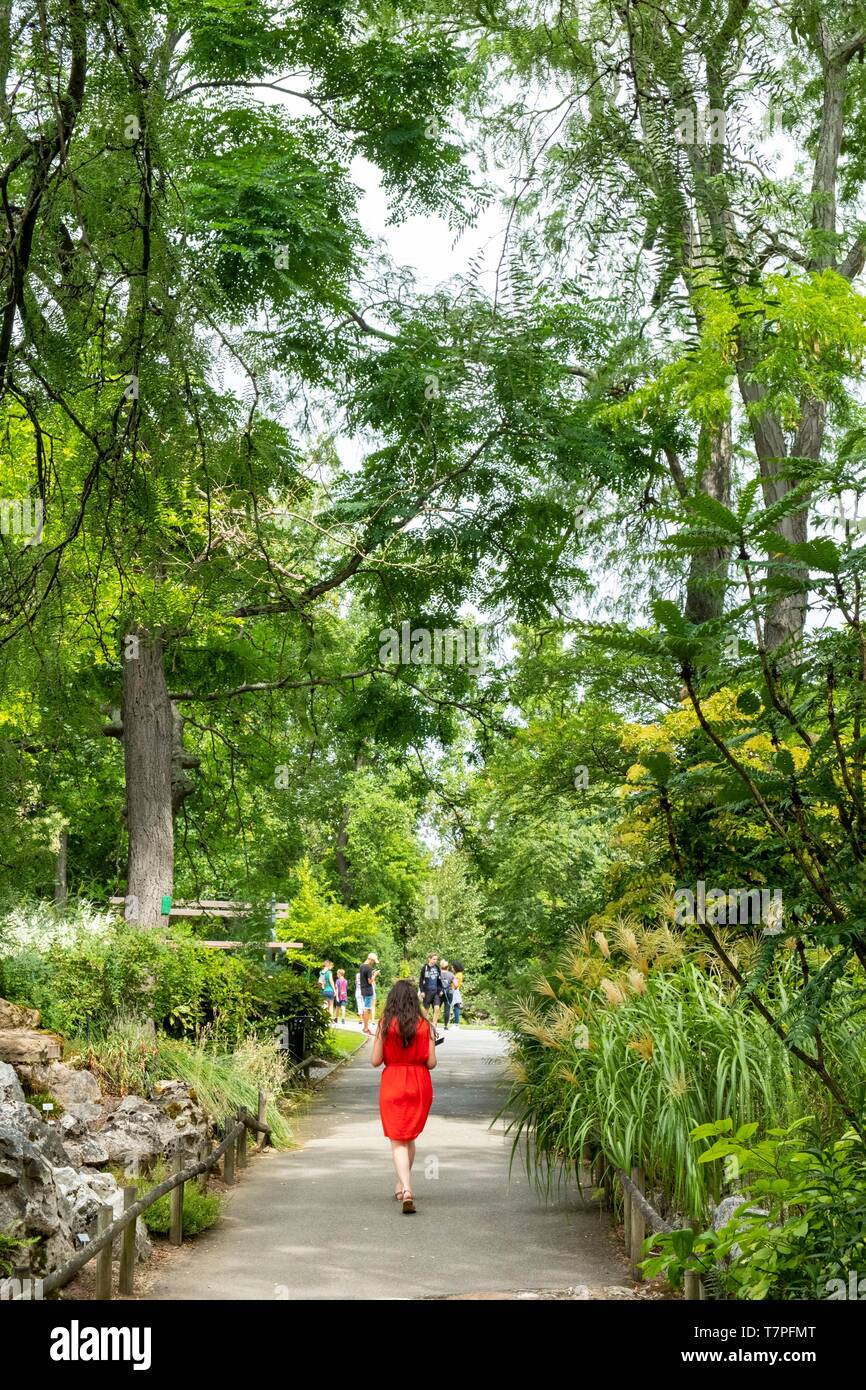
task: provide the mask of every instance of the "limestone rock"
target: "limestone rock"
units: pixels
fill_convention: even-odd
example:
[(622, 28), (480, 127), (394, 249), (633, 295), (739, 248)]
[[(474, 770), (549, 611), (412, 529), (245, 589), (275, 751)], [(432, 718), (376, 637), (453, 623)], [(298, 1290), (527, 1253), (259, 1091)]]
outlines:
[(66, 1139), (63, 1145), (73, 1165), (77, 1167), (100, 1168), (109, 1163), (110, 1159), (109, 1150), (98, 1134), (86, 1134), (77, 1140)]
[(57, 1060), (20, 1067), (19, 1072), (31, 1092), (44, 1091), (55, 1097), (65, 1112), (74, 1114), (86, 1122), (98, 1122), (102, 1117), (101, 1101), (102, 1097), (98, 1082), (91, 1072), (83, 1068), (77, 1068)]
[(25, 1095), (17, 1074), (14, 1068), (8, 1063), (0, 1061), (0, 1105), (8, 1102), (25, 1103)]
[(134, 1175), (150, 1171), (161, 1153), (162, 1149), (155, 1108), (141, 1097), (130, 1095), (124, 1098), (99, 1132), (101, 1140), (108, 1152), (110, 1163), (123, 1167), (127, 1173)]
[[(122, 1215), (124, 1206), (123, 1191), (112, 1174), (91, 1171), (86, 1169), (80, 1171), (70, 1166), (54, 1169), (54, 1178), (67, 1204), (69, 1227), (77, 1249), (96, 1236), (99, 1208), (105, 1205), (111, 1208), (113, 1221)], [(136, 1253), (139, 1260), (147, 1259), (152, 1248), (144, 1223), (139, 1219), (136, 1224)], [(120, 1258), (120, 1236), (113, 1244), (113, 1257)]]
[(75, 1250), (68, 1222), (68, 1209), (54, 1176), (54, 1168), (40, 1148), (36, 1126), (44, 1127), (31, 1107), (21, 1106), (22, 1111), (29, 1110), (35, 1121), (31, 1128), (38, 1138), (32, 1140), (9, 1118), (7, 1106), (0, 1113), (0, 1232), (24, 1241), (39, 1236), (39, 1243), (19, 1248), (15, 1258), (16, 1267), (34, 1274), (42, 1274), (59, 1266), (71, 1257)]
[[(714, 1209), (712, 1216), (713, 1229), (717, 1232), (739, 1214), (744, 1216), (751, 1215), (767, 1215), (766, 1210), (749, 1204), (747, 1199), (740, 1195), (733, 1195), (722, 1199)], [(738, 1258), (741, 1253), (740, 1245), (733, 1245), (730, 1252), (730, 1256), (719, 1262), (723, 1266), (729, 1264), (731, 1260)], [(741, 1229), (745, 1229), (745, 1223)], [(738, 1233), (741, 1228), (738, 1225)]]
[(74, 1112), (66, 1112), (60, 1118), (57, 1126), (63, 1142), (81, 1139), (87, 1132), (87, 1128), (83, 1119)]
[(157, 1082), (149, 1095), (151, 1100), (159, 1109), (158, 1123), (163, 1142), (163, 1150), (167, 1157), (173, 1152), (178, 1141), (186, 1155), (193, 1159), (204, 1158), (210, 1151), (209, 1133), (210, 1125), (208, 1115), (198, 1101), (194, 1091), (185, 1083), (173, 1080)]
[(40, 1022), (40, 1014), (38, 1010), (28, 1007), (12, 1003), (0, 997), (0, 1030), (17, 1029), (38, 1029)]
[(0, 1060), (17, 1065), (30, 1066), (49, 1063), (61, 1057), (62, 1047), (60, 1040), (53, 1034), (20, 1028), (13, 1029), (0, 1029)]
[(207, 1115), (183, 1082), (166, 1082), (157, 1084), (151, 1094), (151, 1101), (135, 1095), (125, 1096), (98, 1134), (108, 1150), (110, 1162), (123, 1166), (128, 1173), (150, 1172), (160, 1158), (171, 1159), (179, 1144), (185, 1159), (195, 1161), (210, 1152)]
[(723, 1198), (713, 1210), (713, 1228), (716, 1232), (726, 1225), (744, 1207), (743, 1215), (752, 1214), (766, 1215), (765, 1211), (761, 1208), (749, 1206), (747, 1199), (740, 1195), (734, 1195)]

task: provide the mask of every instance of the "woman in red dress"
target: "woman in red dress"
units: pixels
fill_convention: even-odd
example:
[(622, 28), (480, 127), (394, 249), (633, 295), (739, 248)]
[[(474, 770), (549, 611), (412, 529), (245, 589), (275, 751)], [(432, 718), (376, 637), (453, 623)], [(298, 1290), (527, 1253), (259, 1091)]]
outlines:
[(376, 1032), (371, 1059), (374, 1067), (384, 1066), (380, 1088), (380, 1114), (385, 1135), (390, 1139), (397, 1183), (394, 1197), (401, 1202), (404, 1215), (416, 1212), (411, 1186), (411, 1171), (415, 1156), (415, 1140), (424, 1128), (433, 1097), (430, 1072), (437, 1064), (434, 1030), (422, 1012), (414, 983), (409, 980), (398, 980), (390, 991)]

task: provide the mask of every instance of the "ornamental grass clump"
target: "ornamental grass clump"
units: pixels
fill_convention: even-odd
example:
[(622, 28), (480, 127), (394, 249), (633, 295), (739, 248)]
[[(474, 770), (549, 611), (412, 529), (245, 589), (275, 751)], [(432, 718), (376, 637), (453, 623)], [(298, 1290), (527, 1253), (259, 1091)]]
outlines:
[[(735, 1129), (750, 1122), (765, 1127), (789, 1124), (826, 1101), (810, 1072), (720, 970), (712, 954), (663, 928), (621, 921), (605, 932), (582, 932), (573, 937), (558, 964), (539, 981), (533, 997), (513, 1001), (509, 1013), (515, 1079), (508, 1107), (516, 1146), (523, 1139), (529, 1171), (543, 1187), (565, 1174), (579, 1175), (581, 1156), (600, 1151), (619, 1169), (643, 1168), (647, 1188), (668, 1218), (705, 1220), (714, 1202), (737, 1181), (734, 1171), (700, 1164), (690, 1134), (698, 1126), (729, 1117)], [(823, 1043), (828, 1055), (844, 1060), (851, 1093), (864, 1094), (864, 1060), (852, 1018), (857, 1012), (852, 983), (838, 991), (836, 1009), (824, 1028)], [(788, 975), (800, 967), (791, 951), (769, 986), (782, 1013), (790, 993)], [(756, 947), (742, 938), (736, 943), (741, 959)], [(826, 1113), (826, 1123), (839, 1125), (840, 1117)]]

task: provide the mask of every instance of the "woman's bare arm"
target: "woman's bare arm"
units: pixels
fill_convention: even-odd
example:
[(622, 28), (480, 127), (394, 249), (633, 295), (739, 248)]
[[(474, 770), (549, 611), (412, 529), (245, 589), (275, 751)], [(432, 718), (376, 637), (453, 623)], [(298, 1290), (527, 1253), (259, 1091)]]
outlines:
[(384, 1045), (380, 1020), (377, 1028), (372, 1049), (371, 1064), (375, 1069), (382, 1065), (384, 1058)]
[(438, 1060), (436, 1050), (435, 1031), (432, 1025), (428, 1021), (429, 1035), (429, 1046), (427, 1064), (428, 1069), (431, 1070), (435, 1068)]

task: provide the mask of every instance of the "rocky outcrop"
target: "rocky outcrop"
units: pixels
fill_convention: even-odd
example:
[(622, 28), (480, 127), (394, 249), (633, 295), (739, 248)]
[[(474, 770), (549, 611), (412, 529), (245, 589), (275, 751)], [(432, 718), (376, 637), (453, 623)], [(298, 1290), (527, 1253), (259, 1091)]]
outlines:
[(110, 1161), (109, 1151), (97, 1134), (89, 1132), (83, 1119), (75, 1113), (67, 1112), (59, 1119), (58, 1128), (64, 1147), (73, 1165), (79, 1167), (102, 1167)]
[[(112, 1174), (98, 1171), (96, 1165), (108, 1162), (108, 1148), (80, 1116), (68, 1111), (57, 1121), (46, 1122), (35, 1108), (28, 1104), (18, 1076), (11, 1065), (0, 1061), (0, 1232), (22, 1241), (12, 1262), (18, 1272), (41, 1276), (63, 1264), (95, 1234), (99, 1205), (108, 1204), (116, 1217), (123, 1209), (123, 1192)], [(136, 1247), (139, 1259), (147, 1258), (151, 1247), (143, 1222), (137, 1224)]]
[(20, 1028), (0, 1029), (0, 1060), (18, 1066), (45, 1064), (60, 1058), (62, 1051), (61, 1041), (53, 1034)]
[(50, 1093), (61, 1105), (64, 1113), (74, 1115), (89, 1124), (99, 1124), (103, 1118), (102, 1095), (98, 1082), (89, 1070), (74, 1067), (59, 1061), (17, 1067), (19, 1074), (31, 1092), (42, 1091)]
[(150, 1171), (160, 1159), (171, 1159), (179, 1144), (185, 1159), (196, 1161), (210, 1152), (208, 1117), (184, 1083), (170, 1081), (157, 1084), (148, 1100), (132, 1095), (124, 1097), (98, 1133), (98, 1137), (108, 1150), (110, 1163), (123, 1166), (126, 1172), (137, 1173)]
[[(124, 1206), (123, 1190), (112, 1174), (84, 1169), (79, 1171), (72, 1166), (53, 1170), (55, 1181), (69, 1209), (69, 1221), (79, 1246), (96, 1235), (99, 1206), (108, 1205), (112, 1211), (112, 1221), (122, 1215)], [(139, 1260), (147, 1259), (153, 1249), (144, 1222), (139, 1218), (136, 1224), (136, 1253)], [(120, 1237), (114, 1242), (113, 1255), (118, 1259), (120, 1252)]]
[(71, 1257), (75, 1247), (66, 1204), (54, 1178), (56, 1161), (69, 1161), (56, 1132), (41, 1120), (37, 1111), (26, 1103), (23, 1090), (10, 1064), (0, 1062), (0, 1231), (7, 1235), (33, 1244), (21, 1246), (18, 1253), (18, 1267), (37, 1274), (53, 1269)]
[(0, 998), (0, 1030), (19, 1029), (38, 1029), (40, 1024), (40, 1014), (38, 1010), (28, 1007), (15, 1004)]

